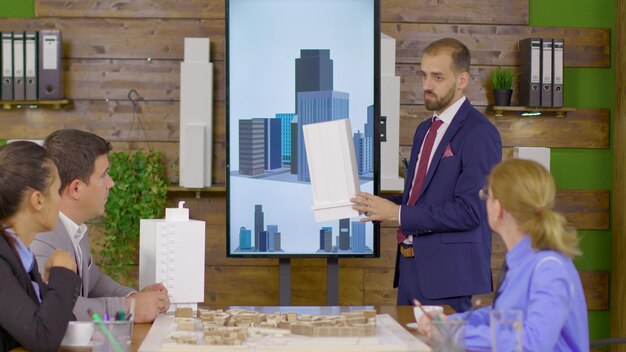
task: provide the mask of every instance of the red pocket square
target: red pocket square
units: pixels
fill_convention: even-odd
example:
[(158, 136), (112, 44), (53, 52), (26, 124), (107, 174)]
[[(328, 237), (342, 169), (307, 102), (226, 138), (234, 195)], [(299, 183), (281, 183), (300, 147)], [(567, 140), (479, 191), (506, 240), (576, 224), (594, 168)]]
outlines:
[(450, 144), (449, 144), (447, 145), (446, 146), (443, 154), (443, 158), (450, 157), (454, 156), (454, 154), (451, 148)]

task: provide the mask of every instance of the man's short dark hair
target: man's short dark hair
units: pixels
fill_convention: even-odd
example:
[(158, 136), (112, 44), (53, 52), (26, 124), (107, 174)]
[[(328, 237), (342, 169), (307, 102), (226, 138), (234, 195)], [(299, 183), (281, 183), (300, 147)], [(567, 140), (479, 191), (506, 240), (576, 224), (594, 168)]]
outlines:
[(98, 157), (108, 154), (112, 148), (110, 143), (104, 139), (92, 133), (73, 129), (62, 129), (54, 132), (47, 137), (44, 142), (44, 146), (48, 151), (57, 166), (61, 182), (61, 186), (60, 191), (65, 189), (73, 180), (79, 179), (88, 184), (90, 176), (93, 174), (95, 167), (95, 161)]
[(453, 70), (457, 73), (468, 72), (469, 74), (471, 56), (470, 56), (469, 49), (459, 40), (452, 38), (444, 38), (431, 43), (425, 48), (424, 54), (437, 55), (443, 51), (447, 51), (451, 54), (453, 66)]

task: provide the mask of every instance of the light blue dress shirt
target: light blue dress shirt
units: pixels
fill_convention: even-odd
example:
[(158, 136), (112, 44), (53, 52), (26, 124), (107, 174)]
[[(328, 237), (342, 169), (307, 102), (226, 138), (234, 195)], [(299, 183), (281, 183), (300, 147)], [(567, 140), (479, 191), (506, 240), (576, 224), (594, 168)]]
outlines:
[[(553, 250), (536, 251), (532, 249), (530, 237), (527, 236), (506, 254), (505, 260), (509, 269), (499, 290), (499, 296), (495, 303), (495, 309), (518, 309), (524, 312), (522, 343), (524, 351), (589, 351), (589, 339), (587, 309), (581, 282), (572, 260)], [(465, 349), (472, 351), (490, 351), (492, 346), (489, 318), (490, 306), (475, 311), (452, 315), (451, 317), (467, 319), (465, 334)]]
[[(33, 269), (35, 263), (35, 259), (33, 254), (27, 246), (22, 242), (18, 236), (8, 229), (5, 228), (5, 231), (12, 236), (15, 240), (16, 246), (16, 250), (18, 254), (24, 268), (27, 273), (30, 273)], [(30, 280), (37, 294), (37, 298), (39, 299), (39, 302), (41, 302), (41, 295), (39, 286), (37, 282)]]

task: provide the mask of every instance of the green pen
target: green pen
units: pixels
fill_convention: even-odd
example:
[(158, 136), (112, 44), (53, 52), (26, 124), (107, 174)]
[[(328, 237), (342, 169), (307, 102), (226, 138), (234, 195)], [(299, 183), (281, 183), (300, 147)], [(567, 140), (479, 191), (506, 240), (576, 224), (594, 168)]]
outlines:
[(114, 347), (115, 351), (119, 352), (123, 352), (124, 351), (121, 347), (118, 342), (112, 335), (109, 330), (105, 325), (97, 313), (94, 312), (90, 309), (88, 309), (88, 313), (93, 319), (100, 327), (103, 332)]

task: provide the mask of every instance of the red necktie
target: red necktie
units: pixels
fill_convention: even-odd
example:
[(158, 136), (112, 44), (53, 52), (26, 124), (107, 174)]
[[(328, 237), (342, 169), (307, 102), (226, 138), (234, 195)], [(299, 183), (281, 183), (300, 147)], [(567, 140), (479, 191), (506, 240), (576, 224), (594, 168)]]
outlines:
[[(432, 150), (437, 133), (437, 131), (443, 123), (443, 121), (435, 117), (428, 131), (423, 144), (419, 162), (413, 184), (410, 192), (410, 196), (408, 200), (407, 205), (411, 206), (415, 204), (419, 195), (428, 169), (429, 161)], [(398, 244), (404, 241), (406, 236), (398, 227), (397, 236), (397, 240)]]

